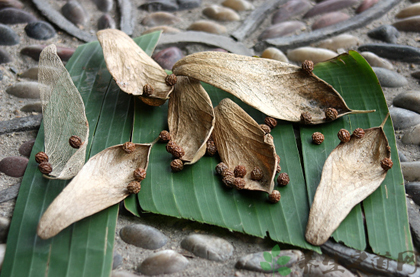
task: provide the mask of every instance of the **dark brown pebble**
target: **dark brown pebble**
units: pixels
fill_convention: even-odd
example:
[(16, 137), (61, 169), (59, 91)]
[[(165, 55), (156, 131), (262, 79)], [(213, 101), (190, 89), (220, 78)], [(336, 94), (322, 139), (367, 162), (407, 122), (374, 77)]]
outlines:
[(35, 21), (37, 22), (32, 22), (26, 25), (25, 30), (26, 34), (30, 37), (34, 39), (41, 40), (47, 40), (55, 36), (56, 32), (54, 28), (48, 23), (44, 21)]
[(285, 21), (287, 22), (282, 22), (271, 26), (264, 30), (259, 37), (259, 40), (265, 40), (270, 38), (274, 38), (281, 37), (302, 29), (306, 26), (303, 22), (299, 21)]
[(310, 2), (306, 0), (292, 0), (287, 2), (287, 3), (283, 5), (273, 14), (272, 19), (272, 24), (276, 24), (281, 22), (286, 21), (295, 16), (298, 15), (305, 13), (310, 9), (312, 8), (312, 6)]
[(21, 9), (24, 7), (23, 3), (17, 0), (1, 0), (0, 3), (0, 9), (8, 8), (12, 8)]
[[(30, 45), (32, 46), (28, 46), (21, 49), (20, 53), (24, 55), (28, 56), (37, 61), (39, 60), (39, 58), (41, 51), (47, 46), (43, 45)], [(73, 54), (75, 50), (74, 48), (70, 48), (57, 46), (57, 53), (59, 57), (60, 57), (62, 61), (68, 61)]]
[(14, 45), (19, 44), (20, 40), (18, 34), (13, 30), (9, 27), (5, 25), (1, 24), (0, 25), (0, 45)]
[(364, 0), (358, 7), (356, 10), (356, 13), (360, 13), (363, 12), (368, 9), (375, 5), (379, 0)]
[(116, 24), (114, 19), (108, 14), (103, 14), (98, 20), (98, 30), (109, 29), (114, 29), (116, 28)]
[(7, 175), (13, 177), (19, 177), (23, 176), (28, 163), (28, 159), (26, 157), (14, 156), (10, 156), (12, 157), (7, 157), (1, 160), (0, 163), (0, 172), (2, 172)]
[(0, 49), (0, 64), (12, 62), (13, 60), (11, 56), (6, 52), (2, 49)]
[(318, 15), (322, 14), (336, 11), (352, 6), (360, 1), (358, 0), (344, 0), (346, 1), (340, 0), (328, 0), (320, 3), (316, 5), (304, 15), (304, 18), (309, 18)]
[(113, 5), (113, 0), (92, 0), (100, 11), (104, 12), (108, 12), (112, 9)]
[(324, 15), (319, 18), (314, 22), (312, 26), (312, 30), (315, 30), (327, 27), (338, 23), (347, 20), (351, 18), (348, 14), (341, 12), (332, 12)]
[(27, 157), (29, 157), (31, 153), (33, 146), (35, 142), (35, 139), (28, 141), (24, 143), (20, 146), (18, 150), (21, 155)]
[(0, 23), (7, 24), (13, 24), (28, 23), (32, 22), (37, 21), (36, 17), (33, 15), (20, 9), (12, 8), (5, 8), (1, 10), (0, 11)]
[(79, 2), (73, 0), (69, 0), (66, 4), (62, 6), (61, 11), (62, 14), (71, 22), (76, 25), (82, 25), (82, 26), (87, 22), (88, 16), (86, 12), (80, 4)]
[(169, 47), (158, 52), (151, 57), (164, 69), (166, 69), (171, 70), (174, 64), (179, 60), (184, 57), (184, 55), (181, 50), (177, 47)]

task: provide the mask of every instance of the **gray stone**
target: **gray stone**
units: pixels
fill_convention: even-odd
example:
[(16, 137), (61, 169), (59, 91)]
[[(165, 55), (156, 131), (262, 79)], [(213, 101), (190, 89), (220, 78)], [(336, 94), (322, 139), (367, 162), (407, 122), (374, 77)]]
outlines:
[(2, 9), (6, 8), (11, 7), (19, 9), (22, 9), (24, 6), (20, 1), (16, 0), (3, 0), (1, 1), (0, 2), (0, 9)]
[[(20, 53), (24, 55), (26, 55), (32, 58), (38, 62), (41, 51), (47, 46), (39, 45), (31, 45), (25, 47), (21, 49)], [(75, 50), (74, 48), (63, 47), (57, 46), (57, 54), (61, 59), (63, 61), (68, 61), (73, 54)]]
[(177, 11), (179, 7), (175, 0), (148, 0), (148, 1), (140, 5), (139, 8), (145, 10), (149, 12), (164, 11), (172, 12), (173, 11)]
[(33, 112), (38, 113), (42, 113), (42, 106), (41, 102), (37, 102), (35, 103), (31, 103), (24, 106), (20, 109), (20, 110), (24, 112), (28, 112), (32, 113)]
[(334, 25), (343, 21), (350, 19), (350, 17), (348, 14), (341, 12), (330, 12), (316, 19), (312, 25), (312, 30), (316, 30), (330, 26)]
[(299, 21), (285, 21), (287, 22), (282, 22), (271, 26), (267, 28), (262, 32), (258, 38), (260, 40), (265, 40), (267, 39), (281, 37), (295, 32), (304, 28), (306, 28), (306, 26), (303, 22)]
[(292, 0), (279, 7), (279, 9), (273, 14), (272, 19), (272, 24), (276, 24), (281, 22), (286, 21), (295, 16), (298, 15), (305, 13), (312, 8), (312, 6), (310, 2), (306, 0)]
[(20, 9), (12, 8), (5, 8), (1, 10), (0, 11), (0, 23), (7, 24), (12, 24), (29, 23), (35, 21), (37, 21), (36, 17), (29, 13)]
[(0, 45), (14, 45), (19, 44), (20, 40), (20, 39), (17, 33), (9, 27), (3, 24), (0, 24)]
[[(405, 188), (406, 192), (413, 201), (418, 205), (420, 205), (420, 182), (406, 182), (405, 184)], [(420, 232), (420, 229), (419, 230)]]
[(411, 144), (420, 145), (420, 125), (416, 125), (411, 129), (405, 132), (404, 136), (402, 138), (402, 142), (405, 144)]
[(37, 114), (39, 115), (33, 115), (25, 117), (11, 119), (11, 120), (4, 121), (0, 121), (0, 135), (3, 134), (7, 133), (23, 131), (34, 130), (38, 129), (41, 123), (42, 118), (42, 114)]
[(401, 166), (403, 174), (405, 180), (412, 182), (420, 181), (420, 161), (417, 161), (413, 162), (401, 162)]
[(26, 25), (25, 30), (26, 34), (30, 37), (34, 39), (41, 40), (47, 40), (55, 36), (56, 32), (54, 28), (48, 22), (42, 21), (35, 21), (37, 22), (32, 22)]
[(126, 226), (121, 229), (120, 233), (121, 239), (127, 243), (135, 245), (135, 246), (147, 249), (157, 249), (163, 247), (168, 241), (168, 237), (155, 228), (153, 227), (141, 224), (133, 224), (135, 225)]
[(363, 52), (365, 51), (372, 52), (381, 57), (387, 58), (388, 59), (401, 61), (405, 62), (420, 63), (420, 50), (416, 47), (409, 46), (396, 44), (374, 43), (364, 44), (358, 48), (359, 52)]
[(143, 261), (139, 267), (139, 271), (146, 275), (170, 274), (181, 271), (185, 269), (189, 262), (185, 257), (178, 253), (172, 250), (165, 250), (158, 252), (151, 255)]
[(420, 91), (407, 91), (409, 92), (404, 92), (397, 95), (393, 100), (393, 105), (399, 107), (403, 108), (420, 113)]
[(304, 15), (304, 18), (309, 18), (318, 15), (331, 12), (337, 11), (352, 6), (358, 2), (360, 1), (358, 0), (348, 0), (344, 1), (340, 0), (327, 0), (317, 4)]
[(130, 272), (119, 270), (113, 270), (111, 276), (112, 277), (137, 277), (139, 276)]
[[(8, 63), (13, 61), (13, 59), (9, 53), (8, 53), (2, 49), (0, 49), (0, 64)], [(3, 77), (3, 74), (1, 74), (1, 77)]]
[(380, 0), (363, 0), (361, 4), (360, 4), (356, 10), (356, 13), (361, 13), (375, 5)]
[(400, 160), (400, 162), (407, 162), (408, 160), (404, 154), (400, 151), (398, 151), (398, 155)]
[(224, 261), (228, 259), (233, 253), (233, 246), (227, 241), (223, 239), (213, 236), (197, 234), (192, 234), (185, 238), (181, 243), (181, 247), (193, 253), (198, 256), (209, 260), (218, 261)]
[(407, 79), (403, 76), (393, 71), (384, 68), (378, 67), (372, 67), (372, 68), (376, 75), (382, 87), (391, 87), (393, 88), (406, 86), (408, 83)]
[(16, 184), (15, 184), (7, 188), (0, 191), (0, 203), (6, 202), (8, 201), (16, 198), (18, 194), (20, 186), (20, 183)]
[(38, 65), (27, 70), (21, 74), (19, 74), (19, 77), (24, 78), (31, 79), (37, 81), (38, 79)]
[(337, 263), (337, 261), (330, 257), (325, 255), (321, 255), (314, 252), (312, 255), (312, 259), (309, 259), (302, 262), (305, 269), (303, 273), (303, 277), (354, 277), (354, 275), (347, 269), (341, 265)]
[[(235, 267), (239, 269), (246, 269), (246, 270), (270, 273), (277, 270), (282, 267), (286, 267), (290, 268), (296, 263), (303, 259), (305, 255), (301, 251), (297, 250), (281, 250), (279, 256), (275, 257), (272, 265), (274, 266), (273, 270), (268, 271), (261, 268), (261, 262), (266, 262), (264, 255), (265, 252), (259, 252), (247, 255), (239, 259), (236, 264)], [(277, 259), (284, 256), (291, 257), (287, 264), (281, 265), (277, 264)]]
[(6, 249), (6, 244), (0, 244), (0, 272), (3, 264), (3, 263), (5, 255)]
[(3, 78), (3, 72), (4, 71), (0, 70), (0, 82)]
[(170, 13), (166, 12), (156, 12), (148, 15), (141, 21), (141, 24), (145, 26), (151, 26), (149, 27), (164, 25), (171, 25), (180, 22), (181, 20), (180, 18)]
[(113, 254), (113, 260), (112, 269), (115, 269), (121, 265), (122, 265), (123, 259), (123, 258), (118, 252), (114, 251)]
[(88, 15), (87, 13), (81, 5), (80, 3), (74, 0), (69, 0), (68, 2), (61, 7), (61, 12), (65, 18), (66, 18), (71, 22), (76, 25), (82, 25), (82, 26), (86, 23), (88, 19)]
[[(420, 247), (420, 214), (419, 210), (420, 208), (418, 202), (415, 201), (416, 204), (411, 203), (411, 202), (408, 197), (406, 203), (407, 206), (408, 216), (411, 231), (411, 235), (413, 239), (413, 242), (416, 247)], [(420, 191), (417, 189), (418, 194), (417, 197), (418, 199), (420, 196)], [(420, 183), (416, 183), (417, 186), (420, 186)], [(406, 187), (407, 189), (407, 184)]]
[(382, 58), (371, 52), (361, 52), (363, 53), (359, 53), (364, 57), (371, 67), (380, 67), (385, 68), (391, 70), (393, 70), (394, 67), (393, 66), (388, 60)]
[(166, 69), (171, 70), (174, 64), (179, 60), (184, 57), (184, 55), (181, 50), (177, 47), (173, 46), (162, 50), (154, 54), (152, 57), (163, 69)]
[(404, 109), (395, 107), (391, 107), (389, 110), (392, 120), (394, 127), (395, 130), (409, 128), (414, 126), (420, 124), (420, 114)]
[(39, 86), (40, 84), (36, 82), (20, 82), (6, 89), (6, 92), (11, 95), (21, 98), (39, 99), (40, 97)]
[(195, 8), (200, 7), (202, 1), (200, 0), (177, 0), (177, 5), (178, 3), (179, 10), (191, 9)]
[(111, 11), (111, 10), (113, 6), (113, 0), (93, 0), (93, 1), (96, 5), (98, 9), (99, 10), (106, 13), (107, 12)]
[(11, 156), (5, 158), (0, 161), (0, 172), (2, 172), (7, 175), (13, 177), (21, 177), (23, 176), (27, 166), (29, 160), (25, 157), (15, 156)]
[(98, 30), (107, 29), (114, 29), (116, 28), (116, 24), (114, 19), (108, 14), (103, 14), (98, 20)]
[(0, 242), (6, 242), (7, 237), (10, 225), (10, 219), (5, 217), (0, 217)]
[(374, 39), (380, 40), (389, 43), (396, 43), (397, 39), (400, 35), (399, 31), (393, 26), (389, 25), (383, 25), (379, 27), (372, 30), (368, 32), (368, 36)]
[(27, 157), (29, 157), (31, 153), (33, 146), (35, 142), (35, 139), (27, 141), (20, 146), (18, 150), (21, 155)]

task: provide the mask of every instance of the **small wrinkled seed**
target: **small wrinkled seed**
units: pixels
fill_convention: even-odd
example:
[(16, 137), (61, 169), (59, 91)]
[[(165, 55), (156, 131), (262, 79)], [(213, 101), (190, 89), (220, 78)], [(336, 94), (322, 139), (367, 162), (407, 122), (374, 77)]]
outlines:
[(131, 142), (125, 142), (122, 146), (123, 150), (127, 153), (129, 154), (133, 152), (135, 149), (135, 144)]
[(219, 175), (223, 175), (223, 172), (227, 170), (228, 170), (228, 166), (225, 163), (221, 162), (216, 166), (216, 173)]
[(251, 173), (251, 179), (257, 181), (261, 180), (263, 178), (263, 174), (262, 170), (258, 167), (254, 167), (254, 168)]
[(177, 80), (177, 78), (175, 74), (172, 74), (168, 75), (165, 79), (166, 84), (169, 86), (174, 86), (176, 84)]
[(278, 203), (280, 201), (281, 195), (279, 191), (275, 190), (273, 190), (272, 193), (269, 194), (268, 199), (269, 197), (269, 202), (274, 203)]
[(206, 144), (206, 155), (210, 156), (214, 156), (217, 152), (217, 148), (214, 142), (215, 141), (208, 140)]
[(308, 125), (312, 123), (312, 117), (310, 113), (308, 112), (304, 112), (302, 113), (301, 114), (301, 122), (306, 125)]
[(264, 124), (260, 124), (261, 129), (267, 134), (269, 134), (271, 131), (271, 129), (268, 125)]
[(279, 174), (279, 175), (277, 179), (277, 182), (279, 186), (286, 186), (290, 181), (290, 179), (287, 173), (283, 173)]
[(163, 142), (167, 142), (170, 141), (171, 137), (169, 132), (165, 130), (162, 130), (159, 135), (159, 141)]
[(38, 166), (39, 169), (42, 174), (48, 174), (52, 172), (52, 167), (50, 163), (46, 162), (41, 162)]
[(139, 193), (140, 189), (141, 191), (141, 186), (140, 182), (137, 181), (134, 181), (130, 182), (127, 186), (127, 192), (130, 194), (135, 194)]
[(141, 181), (145, 179), (146, 177), (146, 170), (142, 168), (136, 168), (138, 169), (134, 170), (133, 175), (134, 179), (138, 181)]
[(143, 86), (143, 96), (146, 96), (147, 97), (153, 94), (154, 90), (152, 86), (148, 84), (147, 84)]
[(234, 186), (237, 190), (241, 190), (245, 188), (246, 182), (243, 178), (237, 177), (234, 180)]
[(79, 149), (82, 144), (82, 141), (80, 137), (74, 135), (69, 138), (69, 143), (72, 148)]
[(49, 160), (48, 155), (44, 152), (38, 152), (35, 156), (35, 160), (37, 163), (48, 162)]
[(365, 131), (361, 128), (356, 128), (353, 133), (354, 136), (359, 139), (363, 138), (364, 134), (365, 136)]
[(325, 112), (325, 115), (327, 120), (332, 120), (330, 121), (337, 119), (338, 115), (338, 113), (336, 109), (332, 108), (328, 108)]
[(345, 129), (341, 129), (338, 133), (337, 135), (341, 142), (345, 143), (349, 141), (350, 141), (351, 137), (350, 133), (349, 131)]
[(235, 177), (239, 177), (242, 178), (246, 175), (247, 171), (245, 167), (243, 165), (239, 165), (235, 167), (234, 172)]
[(170, 163), (171, 169), (174, 172), (178, 172), (183, 170), (184, 166), (183, 161), (179, 159), (175, 159)]
[(305, 60), (302, 64), (302, 70), (308, 74), (311, 75), (314, 68), (314, 64), (313, 61), (307, 60)]
[(227, 175), (223, 177), (222, 181), (227, 187), (232, 188), (235, 186), (235, 178), (233, 174), (231, 175)]
[(318, 145), (322, 143), (324, 140), (324, 136), (323, 134), (319, 132), (315, 132), (314, 134), (313, 132), (312, 139), (313, 143)]
[(392, 160), (388, 158), (384, 158), (381, 162), (381, 167), (386, 171), (387, 171), (392, 168), (393, 164)]
[(270, 129), (272, 129), (276, 127), (277, 125), (277, 120), (271, 117), (266, 117), (264, 121), (266, 125), (270, 127)]

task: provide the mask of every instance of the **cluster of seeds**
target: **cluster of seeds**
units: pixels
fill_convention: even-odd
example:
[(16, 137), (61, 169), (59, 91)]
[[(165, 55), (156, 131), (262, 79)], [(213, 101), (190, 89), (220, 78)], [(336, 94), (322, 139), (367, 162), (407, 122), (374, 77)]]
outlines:
[[(184, 167), (184, 162), (180, 159), (185, 155), (185, 151), (171, 139), (171, 135), (170, 134), (167, 130), (162, 130), (159, 135), (158, 138), (160, 142), (167, 142), (166, 149), (175, 159), (171, 161), (170, 165), (172, 172), (177, 172), (182, 171)], [(170, 78), (171, 75), (167, 75), (167, 79)]]
[(211, 135), (210, 137), (206, 143), (206, 155), (210, 156), (214, 156), (217, 152), (217, 148), (213, 139)]
[[(141, 181), (143, 181), (146, 177), (146, 170), (143, 168), (139, 167), (133, 171), (133, 175), (134, 181), (131, 181), (127, 186), (127, 193), (132, 194), (138, 194), (141, 188)], [(130, 142), (126, 142), (122, 145), (122, 149), (128, 154), (129, 154), (133, 153), (136, 147), (135, 143), (133, 143), (129, 141)]]
[(35, 155), (35, 159), (38, 164), (39, 162), (38, 168), (42, 174), (48, 174), (52, 172), (52, 167), (50, 163), (49, 164), (49, 159), (48, 155), (44, 152), (39, 152)]
[(167, 143), (166, 148), (167, 152), (171, 153), (173, 156), (174, 157), (178, 159), (182, 158), (185, 154), (185, 151), (178, 145), (173, 141), (171, 140)]

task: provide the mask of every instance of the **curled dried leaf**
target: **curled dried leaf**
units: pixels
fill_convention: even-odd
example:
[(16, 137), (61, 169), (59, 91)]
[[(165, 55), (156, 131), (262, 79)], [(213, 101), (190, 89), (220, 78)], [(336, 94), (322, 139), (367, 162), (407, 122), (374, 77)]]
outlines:
[(168, 125), (171, 136), (171, 140), (181, 147), (185, 153), (180, 159), (187, 164), (192, 164), (198, 161), (206, 152), (206, 143), (212, 132), (215, 120), (213, 108), (210, 98), (198, 80), (182, 76), (178, 78), (174, 91), (171, 95), (168, 105)]
[(251, 179), (251, 174), (246, 174), (243, 179), (245, 182), (243, 189), (263, 191), (269, 193), (273, 190), (274, 184), (274, 179), (277, 163), (276, 154), (272, 136), (263, 131), (257, 122), (235, 103), (229, 99), (223, 99), (215, 109), (215, 113), (216, 121), (213, 133), (213, 138), (217, 147), (220, 158), (230, 169), (223, 172), (232, 172), (237, 165), (242, 165), (250, 173), (256, 166), (262, 171), (262, 178), (257, 181)]
[(359, 203), (376, 190), (385, 178), (387, 173), (382, 167), (381, 161), (390, 158), (390, 151), (388, 147), (388, 141), (381, 126), (373, 128), (366, 129), (363, 137), (359, 138), (352, 136), (349, 142), (339, 144), (331, 153), (325, 162), (322, 172), (321, 180), (318, 186), (310, 212), (305, 236), (308, 242), (315, 245), (320, 245), (326, 242), (335, 230), (349, 213), (354, 206)]
[(301, 114), (306, 112), (310, 114), (313, 119), (308, 124), (317, 124), (326, 122), (325, 111), (328, 107), (335, 108), (338, 113), (337, 118), (347, 114), (365, 112), (369, 111), (357, 111), (349, 109), (343, 99), (334, 88), (313, 74), (306, 74), (300, 67), (274, 60), (258, 58), (220, 52), (200, 52), (185, 57), (176, 63), (173, 68), (173, 74), (190, 76), (229, 92), (251, 106), (272, 117), (279, 119), (296, 122), (301, 121)]
[(43, 215), (38, 225), (37, 234), (43, 239), (47, 239), (54, 236), (72, 223), (96, 213), (121, 201), (129, 195), (128, 189), (127, 185), (136, 180), (133, 175), (133, 171), (139, 168), (147, 169), (150, 154), (151, 144), (136, 144), (133, 152), (129, 154), (124, 151), (122, 145), (118, 145), (110, 147), (102, 151), (91, 158), (89, 160), (75, 177), (50, 205)]
[[(52, 170), (47, 177), (53, 179), (69, 179), (75, 176), (83, 166), (85, 160), (89, 129), (82, 98), (57, 53), (55, 45), (48, 45), (40, 54), (38, 77), (43, 113), (45, 153), (48, 155)], [(73, 145), (80, 147), (76, 148), (69, 147), (69, 138), (73, 136), (82, 142), (81, 146), (77, 143)]]
[[(123, 32), (115, 29), (107, 29), (96, 32), (104, 53), (104, 58), (108, 69), (121, 90), (129, 94), (139, 96), (144, 94), (144, 86), (148, 85), (151, 89), (145, 91), (151, 99), (164, 100), (168, 99), (169, 95), (173, 91), (173, 86), (168, 86), (165, 80), (167, 73), (149, 56), (127, 35)], [(164, 101), (158, 101), (157, 103), (164, 104)]]

